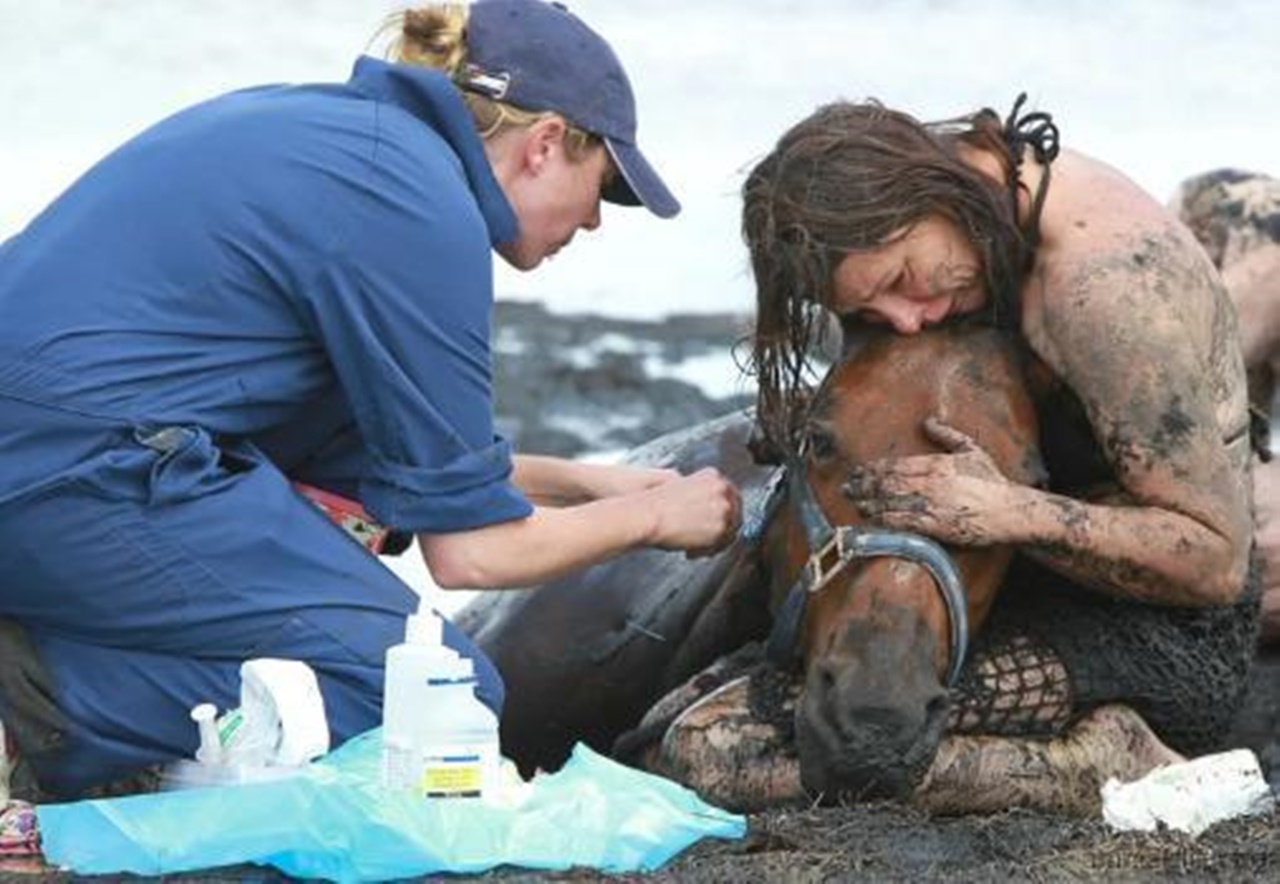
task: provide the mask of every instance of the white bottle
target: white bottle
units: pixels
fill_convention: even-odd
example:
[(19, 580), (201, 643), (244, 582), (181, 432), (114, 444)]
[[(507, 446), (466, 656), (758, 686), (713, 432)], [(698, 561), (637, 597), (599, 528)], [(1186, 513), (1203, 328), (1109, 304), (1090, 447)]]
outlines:
[(443, 621), (437, 614), (412, 614), (406, 623), (406, 641), (387, 650), (383, 721), (383, 783), (388, 789), (410, 791), (428, 797), (479, 797), (496, 792), (500, 759), (498, 723), (494, 713), (475, 696), (477, 680), (472, 663), (442, 644)]

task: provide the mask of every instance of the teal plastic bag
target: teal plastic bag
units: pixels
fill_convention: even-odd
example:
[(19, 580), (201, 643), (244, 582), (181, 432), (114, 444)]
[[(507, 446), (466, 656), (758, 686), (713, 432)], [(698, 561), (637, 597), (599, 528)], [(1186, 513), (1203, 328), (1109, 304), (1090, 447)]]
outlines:
[(43, 806), (37, 809), (45, 859), (77, 873), (158, 875), (247, 863), (273, 866), (291, 876), (350, 882), (414, 877), (437, 872), (478, 873), (504, 864), (546, 870), (588, 867), (613, 872), (653, 870), (702, 837), (740, 838), (746, 830), (744, 817), (712, 807), (683, 786), (618, 764), (579, 744), (560, 772), (536, 776), (519, 806), (505, 807), (467, 800), (427, 800), (379, 788), (381, 733), (375, 729), (310, 766), (302, 775), (284, 780)]

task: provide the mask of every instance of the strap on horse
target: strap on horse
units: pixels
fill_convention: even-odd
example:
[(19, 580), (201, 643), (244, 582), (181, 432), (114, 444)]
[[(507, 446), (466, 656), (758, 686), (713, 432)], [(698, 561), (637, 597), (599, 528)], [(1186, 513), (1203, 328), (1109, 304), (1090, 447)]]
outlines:
[(966, 656), (968, 640), (967, 595), (958, 571), (950, 556), (933, 540), (916, 534), (848, 525), (833, 527), (816, 503), (799, 457), (791, 457), (785, 467), (780, 467), (764, 511), (768, 518), (775, 512), (785, 493), (804, 529), (810, 555), (775, 617), (766, 649), (769, 659), (780, 668), (791, 668), (797, 663), (799, 630), (809, 596), (820, 591), (856, 559), (886, 556), (907, 559), (920, 565), (930, 573), (946, 604), (950, 629), (950, 652), (946, 678), (948, 687), (955, 685)]

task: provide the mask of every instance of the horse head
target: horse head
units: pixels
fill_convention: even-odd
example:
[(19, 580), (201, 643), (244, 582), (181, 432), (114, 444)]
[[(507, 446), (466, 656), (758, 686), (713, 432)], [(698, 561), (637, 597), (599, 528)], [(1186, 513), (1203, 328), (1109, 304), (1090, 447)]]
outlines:
[(937, 452), (920, 426), (932, 414), (977, 440), (1011, 481), (1030, 484), (1042, 478), (1034, 407), (1026, 391), (1016, 347), (999, 331), (959, 326), (909, 337), (877, 336), (831, 369), (808, 409), (800, 455), (787, 469), (786, 498), (764, 539), (775, 622), (770, 655), (798, 666), (804, 676), (794, 718), (802, 781), (808, 792), (827, 797), (903, 797), (913, 788), (933, 758), (949, 714), (948, 695), (963, 656), (968, 633), (981, 628), (1013, 554), (1006, 548), (970, 548), (944, 552), (928, 539), (880, 531), (868, 525), (842, 491), (851, 468), (879, 459)]

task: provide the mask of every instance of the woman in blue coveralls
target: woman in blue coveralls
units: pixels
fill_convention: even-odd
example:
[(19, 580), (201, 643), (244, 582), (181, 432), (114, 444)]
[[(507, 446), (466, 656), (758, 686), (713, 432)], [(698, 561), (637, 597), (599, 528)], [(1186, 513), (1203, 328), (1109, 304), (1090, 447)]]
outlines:
[[(222, 96), (166, 119), (105, 158), (0, 250), (0, 560), (4, 613), (25, 628), (48, 680), (11, 671), (1, 680), (0, 719), (53, 721), (52, 728), (18, 728), (18, 740), (43, 789), (70, 794), (193, 751), (197, 735), (187, 713), (196, 702), (236, 705), (241, 661), (263, 655), (305, 660), (317, 671), (335, 743), (379, 723), (385, 648), (399, 641), (418, 597), (294, 489), (295, 480), (356, 500), (382, 525), (416, 535), (434, 579), (444, 587), (509, 587), (541, 582), (643, 544), (705, 554), (733, 539), (741, 513), (736, 489), (714, 470), (691, 475), (515, 456), (493, 430), (491, 392), (492, 250), (526, 271), (599, 223), (601, 198), (673, 216), (680, 207), (637, 148), (634, 100), (625, 72), (606, 42), (564, 8), (537, 0), (480, 0), (406, 11), (393, 63), (361, 57), (346, 84), (263, 87)], [(491, 664), (451, 625), (445, 640), (477, 661), (485, 702), (500, 707), (501, 683)]]

